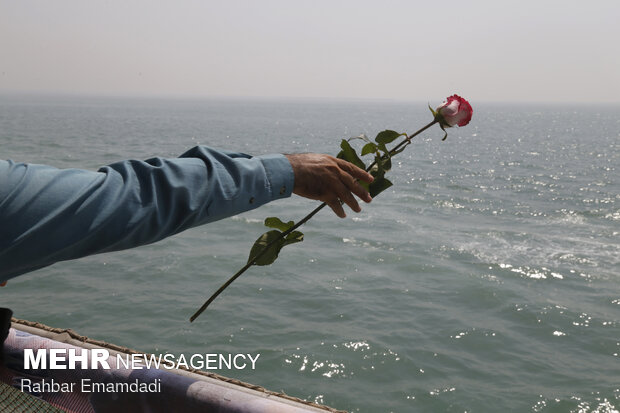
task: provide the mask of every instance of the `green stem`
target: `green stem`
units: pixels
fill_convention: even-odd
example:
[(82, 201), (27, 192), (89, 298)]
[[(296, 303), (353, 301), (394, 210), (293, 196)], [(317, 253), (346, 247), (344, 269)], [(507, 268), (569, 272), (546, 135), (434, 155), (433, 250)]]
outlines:
[(435, 118), (433, 121), (428, 124), (417, 131), (410, 135), (390, 151), (390, 154), (394, 153), (399, 150), (402, 146), (406, 144), (407, 145), (411, 143), (411, 139), (416, 136), (423, 132), (439, 121)]
[(273, 245), (304, 224), (326, 206), (326, 203), (322, 203), (310, 213), (292, 227), (281, 233), (279, 237), (273, 240), (264, 247), (258, 254), (248, 261), (244, 267), (243, 267), (219, 288), (190, 318), (190, 322), (193, 322), (211, 303), (213, 301), (234, 281), (248, 269), (255, 264), (257, 260), (263, 256)]
[[(226, 281), (190, 318), (190, 322), (193, 322), (228, 286), (253, 265), (276, 243), (301, 226), (309, 220), (328, 204), (324, 202), (316, 208), (293, 226), (280, 234), (280, 236), (269, 243), (255, 256), (246, 263), (247, 264)], [(408, 136), (390, 151), (389, 152), (389, 156), (391, 156), (397, 151), (405, 146), (410, 144), (412, 138), (418, 135), (439, 121), (433, 120), (432, 122), (412, 134)], [(375, 160), (365, 171), (369, 171), (376, 164)]]
[[(400, 149), (407, 146), (411, 143), (411, 139), (416, 136), (423, 132), (439, 121), (436, 119), (431, 122), (417, 131), (410, 135), (409, 135), (398, 144), (392, 149), (388, 152), (389, 158), (393, 155)], [(376, 165), (376, 161), (373, 161), (370, 165), (366, 170), (367, 172), (371, 170), (374, 165)]]

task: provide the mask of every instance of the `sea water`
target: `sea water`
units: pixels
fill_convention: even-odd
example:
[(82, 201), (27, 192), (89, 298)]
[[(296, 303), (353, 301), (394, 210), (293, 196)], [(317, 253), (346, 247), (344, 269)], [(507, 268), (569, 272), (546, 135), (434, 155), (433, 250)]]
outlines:
[[(395, 159), (389, 176), (394, 185), (357, 213), (340, 220), (326, 208), (303, 227), (305, 241), (286, 248), (273, 266), (252, 268), (223, 293), (193, 324), (187, 318), (231, 275), (244, 264), (253, 241), (265, 230), (261, 222), (269, 215), (296, 221), (312, 210), (317, 203), (295, 196), (241, 215), (191, 230), (152, 245), (58, 264), (11, 280), (0, 292), (0, 305), (14, 309), (15, 316), (77, 331), (84, 335), (154, 354), (260, 353), (255, 369), (223, 370), (218, 373), (311, 401), (354, 412), (523, 412), (616, 412), (620, 404), (620, 106), (588, 105), (496, 104), (473, 102), (474, 116), (470, 126), (450, 129), (447, 141), (438, 127), (431, 128)], [(94, 170), (103, 165), (128, 158), (173, 157), (198, 144), (255, 154), (305, 152), (338, 153), (340, 140), (363, 134), (373, 137), (384, 128), (410, 133), (432, 120), (425, 102), (227, 99), (212, 100), (6, 95), (0, 97), (0, 152), (3, 159)]]

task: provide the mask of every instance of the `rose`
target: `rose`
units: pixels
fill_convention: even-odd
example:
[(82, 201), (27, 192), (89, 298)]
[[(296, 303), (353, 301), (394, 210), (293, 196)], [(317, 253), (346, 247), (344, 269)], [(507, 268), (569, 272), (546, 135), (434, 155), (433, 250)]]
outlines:
[[(348, 142), (356, 138), (366, 142), (361, 151), (361, 155), (374, 155), (375, 159), (366, 169), (374, 178), (368, 189), (372, 197), (391, 186), (391, 182), (384, 177), (385, 173), (391, 169), (391, 158), (401, 152), (411, 143), (411, 139), (437, 123), (445, 133), (443, 140), (447, 138), (448, 132), (443, 128), (455, 126), (466, 126), (471, 120), (473, 111), (470, 103), (456, 94), (447, 98), (445, 102), (435, 110), (429, 104), (429, 108), (433, 115), (433, 121), (412, 134), (400, 133), (390, 130), (380, 131), (373, 143), (364, 135), (341, 141), (341, 153), (337, 156), (363, 169), (365, 165)], [(253, 265), (269, 265), (276, 260), (281, 249), (285, 246), (303, 240), (303, 233), (295, 231), (328, 204), (324, 202), (297, 223), (293, 221), (285, 222), (275, 216), (265, 219), (265, 225), (274, 229), (265, 233), (258, 238), (251, 250), (247, 263), (236, 273), (225, 282), (190, 318), (191, 323), (235, 280)], [(385, 145), (404, 135), (404, 139), (390, 150)]]
[(442, 127), (464, 126), (468, 124), (472, 117), (473, 109), (467, 100), (455, 94), (455, 95), (448, 97), (446, 102), (444, 103), (436, 109), (436, 117)]

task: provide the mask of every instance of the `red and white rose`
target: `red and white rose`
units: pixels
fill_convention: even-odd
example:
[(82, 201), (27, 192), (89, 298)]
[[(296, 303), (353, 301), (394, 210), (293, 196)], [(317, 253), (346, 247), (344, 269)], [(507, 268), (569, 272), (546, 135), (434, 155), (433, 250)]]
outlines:
[(437, 108), (435, 112), (438, 119), (437, 119), (443, 127), (464, 126), (468, 124), (472, 118), (473, 110), (471, 106), (467, 100), (455, 94), (447, 98), (447, 101)]

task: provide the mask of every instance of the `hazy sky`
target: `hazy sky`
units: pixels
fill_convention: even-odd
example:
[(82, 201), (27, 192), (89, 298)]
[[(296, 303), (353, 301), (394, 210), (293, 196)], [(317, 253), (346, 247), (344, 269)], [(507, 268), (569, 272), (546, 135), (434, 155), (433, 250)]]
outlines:
[(0, 0), (0, 91), (12, 91), (168, 95), (286, 97), (377, 98), (437, 101), (456, 91), (474, 101), (525, 101), (620, 102), (620, 0), (558, 1), (536, 0), (507, 1), (389, 0), (374, 1), (236, 0), (201, 1), (179, 0)]

